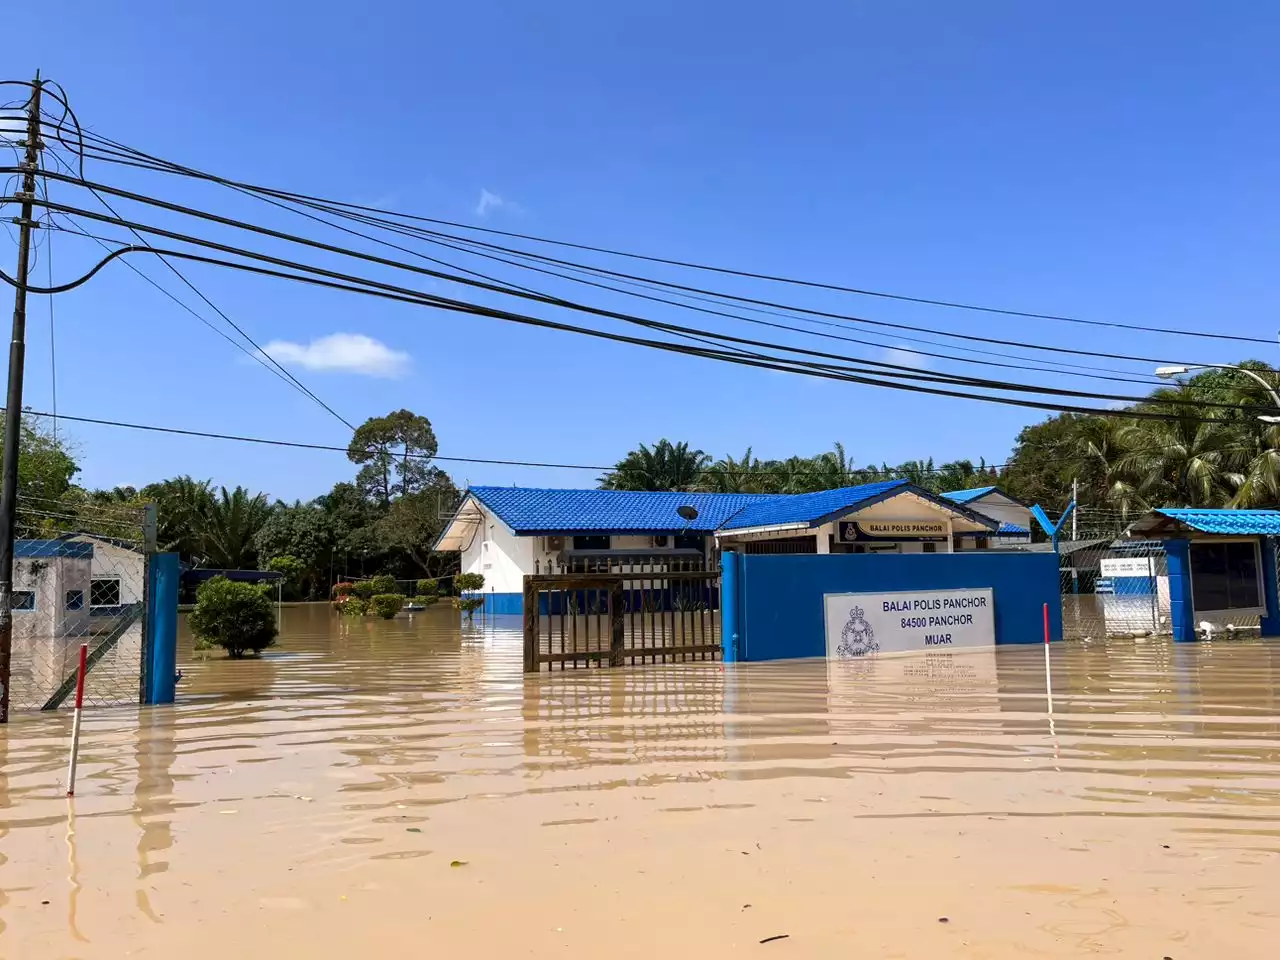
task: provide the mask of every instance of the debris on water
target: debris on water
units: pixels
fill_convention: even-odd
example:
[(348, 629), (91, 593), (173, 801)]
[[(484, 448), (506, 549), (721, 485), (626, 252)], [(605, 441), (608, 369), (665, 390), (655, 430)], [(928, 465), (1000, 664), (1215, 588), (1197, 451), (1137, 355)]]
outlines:
[(234, 815), (238, 813), (238, 811), (234, 809), (228, 809), (219, 811), (220, 815)]
[(42, 900), (41, 903), (43, 905), (48, 905), (52, 902), (49, 900)]
[(944, 916), (938, 918), (938, 922), (944, 924), (949, 923), (949, 918)]
[(1164, 844), (1162, 844), (1162, 848), (1165, 849), (1170, 849), (1170, 845)]
[(407, 828), (407, 832), (417, 833), (421, 833), (423, 831), (419, 828), (415, 827)]
[(293, 798), (300, 800), (308, 802), (312, 802), (313, 798), (308, 796), (298, 795)]
[(752, 907), (752, 904), (748, 903), (743, 905), (742, 909), (744, 910), (748, 909)]
[(770, 942), (789, 938), (789, 934), (780, 934), (767, 937), (759, 941), (760, 944), (764, 944)]
[(461, 867), (467, 865), (468, 861), (462, 860), (453, 860), (450, 864), (451, 867)]

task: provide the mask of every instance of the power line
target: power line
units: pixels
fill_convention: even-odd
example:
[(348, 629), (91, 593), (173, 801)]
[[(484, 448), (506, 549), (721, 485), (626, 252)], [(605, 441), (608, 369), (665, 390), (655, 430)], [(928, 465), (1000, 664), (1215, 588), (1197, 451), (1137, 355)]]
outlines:
[[(1274, 345), (1273, 341), (1263, 338), (1107, 321), (1092, 320), (1068, 315), (1017, 310), (986, 305), (916, 296), (795, 278), (641, 254), (436, 218), (417, 216), (370, 206), (321, 198), (299, 193), (243, 183), (235, 184), (247, 189), (361, 211), (458, 229), (680, 268), (801, 287), (911, 303), (1014, 317), (1046, 320), (1149, 333)], [(176, 172), (228, 184), (232, 181), (161, 159), (98, 134), (88, 133), (88, 137), (106, 146), (149, 161), (148, 168), (172, 173)], [(106, 162), (118, 162), (109, 155), (95, 157)], [(110, 153), (103, 146), (98, 145), (99, 153)]]
[[(107, 256), (82, 277), (52, 291), (32, 288), (36, 292), (60, 292), (84, 283), (115, 258), (133, 252), (156, 253), (324, 287), (422, 306), (430, 306), (602, 339), (724, 361), (759, 368), (927, 394), (983, 401), (1026, 408), (1120, 419), (1161, 420), (1179, 419), (1185, 422), (1219, 423), (1218, 418), (1162, 413), (1135, 408), (1113, 409), (1067, 405), (902, 384), (845, 373), (828, 365), (764, 355), (741, 356), (743, 350), (723, 351), (694, 348), (665, 341), (632, 337), (486, 307), (427, 294), (406, 288), (301, 264), (293, 264), (318, 276), (292, 273), (170, 249), (126, 245)], [(149, 231), (265, 261), (290, 265), (287, 261), (149, 227)], [(1170, 400), (1166, 404), (1242, 409), (1229, 404)], [(56, 208), (103, 220), (110, 219), (94, 213), (54, 204)], [(657, 328), (671, 326), (638, 320), (641, 325)], [(0, 271), (0, 279), (14, 286), (14, 279)], [(1017, 389), (1016, 385), (1004, 385), (998, 389)]]
[[(330, 406), (264, 350), (250, 335), (215, 304), (169, 261), (161, 255), (160, 261), (207, 305), (253, 347), (256, 353), (248, 350), (231, 338), (220, 331), (186, 304), (174, 296), (149, 277), (131, 266), (135, 273), (164, 293), (215, 332), (221, 333), (228, 341), (256, 360), (267, 369), (274, 367), (278, 377), (316, 403), (354, 432), (355, 426)], [(82, 180), (73, 179), (72, 182), (85, 187), (108, 210), (119, 220), (121, 215), (90, 185)], [(149, 246), (148, 241), (135, 230), (129, 228), (138, 241)], [(58, 162), (70, 173), (70, 168), (54, 152), (50, 151)], [(270, 363), (269, 368), (262, 358)]]
[[(910, 372), (910, 378), (921, 381), (980, 387), (997, 390), (1038, 393), (1048, 395), (1119, 401), (1129, 403), (1146, 403), (1150, 398), (1081, 391), (955, 375), (933, 376), (921, 373), (911, 368), (775, 343), (754, 340), (640, 318), (632, 315), (576, 303), (558, 298), (516, 291), (496, 285), (420, 267), (290, 234), (162, 200), (95, 183), (87, 185), (134, 200), (196, 217), (321, 250), (499, 293), (503, 293), (551, 305), (564, 307), (604, 318), (613, 319), (683, 336), (692, 335), (845, 362), (870, 363), (878, 367), (896, 367)], [(416, 301), (429, 301), (432, 305), (522, 322), (545, 326), (552, 323), (509, 312), (482, 308), (468, 302), (424, 294), (419, 291), (378, 282), (266, 255), (145, 224), (109, 218), (92, 212), (45, 201), (46, 205), (65, 213), (72, 213), (109, 223), (115, 224), (244, 257), (334, 278), (408, 295)], [(979, 398), (1056, 410), (1105, 414), (1096, 408), (1039, 405), (997, 398), (918, 387), (913, 387), (918, 391), (965, 398)], [(559, 325), (560, 329), (602, 337), (602, 332), (568, 325)], [(889, 372), (883, 369), (870, 371), (863, 369), (854, 372), (902, 378), (905, 374)], [(1192, 404), (1198, 407), (1228, 407), (1238, 409), (1235, 405), (1205, 401)], [(794, 366), (814, 366), (789, 358), (772, 358)], [(107, 261), (102, 261), (89, 275), (59, 289), (66, 289), (83, 282)], [(853, 378), (853, 382), (862, 382), (874, 385), (890, 385), (881, 380), (860, 380)], [(244, 270), (246, 265), (212, 260)], [(75, 183), (74, 179), (55, 174), (57, 178)], [(1175, 404), (1187, 402), (1170, 398), (1167, 403)], [(633, 341), (652, 346), (654, 341)], [(829, 369), (828, 363), (816, 365)], [(1143, 416), (1131, 412), (1123, 415)], [(167, 251), (171, 255), (179, 255), (174, 251)]]
[[(297, 441), (239, 435), (64, 414), (58, 414), (60, 419), (73, 422), (190, 437), (238, 442), (277, 447), (330, 452), (348, 453), (348, 447)], [(414, 454), (396, 454), (419, 460), (488, 465), (577, 470), (600, 472), (614, 472), (619, 464), (597, 465), (495, 458), (485, 458)], [(1000, 471), (1022, 464), (1018, 461), (977, 465), (968, 461), (975, 471)], [(743, 473), (753, 476), (790, 475), (790, 471), (763, 469), (745, 469)], [(915, 472), (926, 475), (943, 474), (950, 472), (940, 467), (921, 469), (898, 472), (903, 475)], [(888, 472), (879, 467), (854, 468), (850, 473), (881, 474)], [(1074, 462), (1077, 458), (1038, 458), (1037, 463)], [(27, 409), (22, 414), (28, 417), (53, 417), (51, 413)]]

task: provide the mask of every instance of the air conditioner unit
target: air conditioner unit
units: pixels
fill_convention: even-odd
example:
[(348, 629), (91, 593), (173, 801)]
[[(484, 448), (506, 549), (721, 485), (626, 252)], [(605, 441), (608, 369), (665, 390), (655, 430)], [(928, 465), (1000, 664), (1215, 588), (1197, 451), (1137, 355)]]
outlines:
[(564, 549), (564, 536), (546, 536), (546, 552), (558, 552)]
[(655, 548), (664, 548), (668, 546), (669, 538), (667, 535), (656, 535), (651, 538), (651, 546)]

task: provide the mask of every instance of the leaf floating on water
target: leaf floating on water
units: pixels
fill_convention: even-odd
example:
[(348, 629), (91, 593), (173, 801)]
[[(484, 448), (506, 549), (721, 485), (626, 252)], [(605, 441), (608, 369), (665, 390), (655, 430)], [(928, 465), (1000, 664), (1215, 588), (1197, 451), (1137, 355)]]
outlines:
[(759, 941), (760, 944), (764, 944), (770, 942), (789, 938), (789, 934), (781, 934), (779, 935), (774, 935), (763, 939)]
[(454, 860), (450, 862), (450, 866), (455, 868), (465, 866), (468, 862), (464, 860)]

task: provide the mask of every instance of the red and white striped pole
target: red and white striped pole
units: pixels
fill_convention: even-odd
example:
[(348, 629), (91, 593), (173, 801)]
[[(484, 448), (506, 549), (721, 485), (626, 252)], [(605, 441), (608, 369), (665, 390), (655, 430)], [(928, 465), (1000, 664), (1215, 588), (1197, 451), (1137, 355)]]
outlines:
[(1049, 714), (1053, 714), (1050, 650), (1050, 619), (1049, 606), (1047, 602), (1043, 605), (1044, 647), (1047, 701)]
[(78, 757), (85, 682), (87, 670), (87, 664), (88, 644), (82, 644), (80, 648), (72, 736), (72, 740), (67, 779), (67, 797), (74, 796)]

